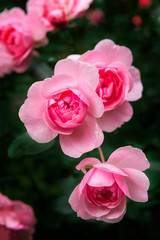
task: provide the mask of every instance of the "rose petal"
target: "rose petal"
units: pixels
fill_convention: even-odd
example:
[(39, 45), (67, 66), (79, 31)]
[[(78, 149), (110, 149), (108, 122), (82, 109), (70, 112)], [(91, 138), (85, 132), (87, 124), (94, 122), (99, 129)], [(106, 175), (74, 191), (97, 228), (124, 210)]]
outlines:
[(25, 104), (23, 104), (20, 109), (19, 114), (19, 116), (22, 122), (26, 123), (24, 124), (26, 128), (28, 133), (31, 137), (34, 140), (40, 143), (46, 143), (50, 141), (55, 138), (58, 134), (51, 129), (51, 128), (47, 126), (43, 119), (34, 119), (29, 115), (28, 114), (25, 107)]
[(94, 168), (94, 171), (92, 175), (87, 182), (88, 185), (90, 186), (97, 187), (110, 186), (114, 184), (115, 180), (112, 173), (105, 171), (102, 170), (97, 168)]
[(74, 129), (74, 130), (72, 134), (67, 136), (61, 135), (60, 136), (60, 142), (62, 150), (65, 154), (76, 158), (80, 157), (83, 153), (88, 152), (98, 147), (102, 144), (104, 136), (95, 119), (89, 116), (87, 116), (82, 125)]
[(85, 82), (86, 83), (89, 85), (95, 90), (98, 84), (99, 80), (99, 76), (97, 68), (86, 63), (77, 61), (72, 59), (65, 59), (60, 61), (55, 65), (55, 69), (54, 71), (55, 75), (62, 74), (67, 74), (72, 77), (74, 84), (77, 84)]
[(130, 91), (126, 97), (126, 100), (129, 101), (135, 101), (141, 98), (142, 96), (143, 86), (141, 80), (140, 71), (136, 68), (132, 66), (130, 69), (130, 73), (132, 77), (134, 83), (133, 86), (132, 90)]
[(90, 168), (91, 167), (95, 164), (101, 163), (98, 159), (94, 158), (86, 158), (80, 162), (76, 167), (77, 170), (80, 170), (84, 173), (86, 173), (86, 168)]
[(110, 132), (114, 131), (116, 129), (126, 122), (128, 122), (131, 118), (133, 114), (133, 110), (131, 105), (127, 102), (124, 102), (123, 104), (116, 108), (110, 111), (106, 111), (101, 118), (97, 119), (98, 123), (102, 129), (103, 131)]
[(146, 175), (142, 172), (136, 169), (128, 168), (124, 168), (126, 169), (123, 169), (128, 176), (129, 177), (124, 177), (125, 180), (128, 186), (128, 187), (130, 194), (132, 200), (139, 202), (144, 202), (148, 201), (148, 196), (147, 191), (149, 187), (149, 180)]
[(107, 163), (109, 163), (119, 168), (131, 168), (136, 169), (142, 171), (143, 171), (150, 167), (150, 164), (147, 159), (144, 153), (140, 149), (131, 147), (132, 146), (125, 146), (127, 147), (122, 147), (113, 152), (108, 159)]
[(113, 41), (107, 39), (99, 42), (95, 47), (96, 50), (100, 50), (104, 53), (105, 53), (108, 59), (107, 64), (108, 64), (112, 62), (119, 61), (121, 62), (128, 67), (130, 67), (133, 61), (133, 57), (131, 52), (129, 48), (123, 46), (119, 46), (114, 43)]

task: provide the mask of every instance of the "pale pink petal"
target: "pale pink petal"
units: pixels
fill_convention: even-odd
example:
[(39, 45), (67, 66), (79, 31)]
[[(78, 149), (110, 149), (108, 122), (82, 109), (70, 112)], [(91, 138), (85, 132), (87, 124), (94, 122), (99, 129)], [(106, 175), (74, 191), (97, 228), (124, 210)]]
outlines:
[(71, 195), (70, 194), (69, 202), (73, 210), (77, 212), (77, 216), (81, 217), (83, 219), (88, 219), (92, 217), (85, 211), (85, 196), (84, 194), (80, 196), (79, 195), (79, 184), (73, 191)]
[(76, 167), (77, 170), (80, 170), (84, 173), (86, 173), (86, 168), (90, 168), (95, 164), (101, 163), (98, 159), (94, 158), (89, 157), (91, 158), (86, 158), (79, 163)]
[(102, 129), (102, 130), (107, 132), (111, 132), (115, 130), (120, 127), (126, 122), (128, 122), (131, 118), (133, 114), (133, 110), (131, 105), (127, 102), (124, 102), (123, 104), (116, 108), (110, 111), (108, 111), (104, 112), (103, 116), (99, 119), (97, 119), (98, 123)]
[(60, 135), (60, 144), (63, 152), (67, 155), (77, 158), (81, 156), (82, 154), (90, 151), (98, 147), (102, 144), (104, 137), (102, 132), (97, 123), (95, 119), (89, 116), (87, 116), (82, 125), (74, 129), (73, 133), (71, 135), (65, 136), (64, 135)]
[(93, 168), (91, 168), (84, 176), (80, 184), (79, 185), (79, 193), (78, 193), (80, 197), (83, 193), (83, 191), (88, 181), (94, 172), (95, 169)]
[(26, 53), (20, 58), (18, 62), (16, 62), (13, 68), (13, 70), (19, 73), (22, 73), (23, 72), (28, 68), (31, 63), (32, 59), (32, 48), (30, 48), (30, 50), (29, 48), (27, 52), (26, 50)]
[(95, 47), (95, 49), (100, 50), (104, 53), (105, 53), (108, 59), (107, 64), (108, 64), (112, 62), (119, 61), (121, 62), (128, 67), (130, 67), (133, 61), (133, 57), (131, 52), (129, 48), (122, 46), (115, 45), (113, 41), (107, 39), (99, 42)]
[(9, 73), (13, 70), (14, 62), (13, 64), (13, 59), (12, 55), (7, 52), (6, 48), (3, 43), (0, 43), (0, 60), (1, 58), (0, 65), (0, 77), (2, 77), (5, 75), (3, 74)]
[(33, 12), (29, 12), (27, 16), (27, 20), (29, 25), (32, 32), (33, 37), (35, 42), (37, 42), (41, 41), (45, 38), (46, 34), (46, 29), (45, 25), (42, 21), (41, 18), (36, 14), (38, 13)]
[(44, 9), (43, 6), (46, 1), (47, 0), (28, 0), (27, 3), (27, 12), (34, 12), (38, 13), (39, 16), (42, 16), (43, 14)]
[(108, 159), (107, 163), (109, 163), (119, 168), (133, 168), (138, 170), (143, 171), (150, 167), (150, 164), (147, 159), (144, 153), (140, 149), (131, 147), (132, 146), (126, 146), (118, 149), (113, 152)]
[(104, 107), (103, 103), (101, 99), (96, 93), (88, 84), (84, 83), (80, 83), (78, 86), (78, 89), (83, 92), (84, 92), (84, 93), (87, 98), (89, 102), (89, 104), (88, 111), (90, 115), (96, 118), (100, 118), (104, 112)]
[(100, 66), (106, 67), (106, 63), (108, 59), (106, 54), (101, 51), (97, 50), (91, 50), (93, 51), (88, 51), (80, 56), (78, 60), (81, 61), (89, 63), (89, 64), (97, 66), (97, 67)]
[(22, 122), (26, 123), (24, 124), (26, 128), (28, 133), (31, 137), (34, 140), (40, 143), (46, 143), (50, 141), (55, 138), (58, 134), (51, 129), (51, 128), (47, 126), (43, 119), (35, 119), (31, 117), (28, 113), (25, 108), (25, 104), (23, 104), (20, 109), (19, 112), (19, 116)]
[(102, 164), (103, 163), (97, 164), (95, 164), (94, 167), (95, 168), (103, 170), (111, 173), (118, 174), (123, 176), (127, 176), (125, 172), (122, 170), (118, 168), (118, 167), (108, 163), (108, 161), (106, 162)]
[(131, 65), (130, 71), (131, 77), (132, 75), (133, 83), (133, 87), (131, 91), (130, 91), (126, 97), (126, 100), (129, 101), (135, 101), (141, 98), (142, 96), (143, 86), (141, 80), (140, 71), (136, 68), (132, 66)]
[(94, 171), (92, 175), (89, 179), (87, 183), (89, 186), (98, 187), (106, 186), (110, 186), (114, 184), (115, 180), (112, 173), (105, 171), (104, 171), (100, 169), (94, 168)]
[(66, 74), (72, 77), (74, 85), (76, 82), (76, 84), (83, 83), (83, 82), (88, 84), (89, 85), (95, 90), (97, 86), (99, 81), (99, 77), (98, 70), (96, 67), (92, 66), (87, 63), (82, 62), (71, 59), (63, 59), (65, 60), (60, 60), (55, 66), (55, 71), (54, 69), (55, 75), (62, 74)]
[(63, 74), (59, 75), (54, 76), (56, 75), (54, 75), (50, 78), (45, 79), (42, 84), (41, 93), (41, 94), (44, 98), (49, 99), (49, 98), (53, 96), (52, 95), (53, 93), (59, 90), (71, 88), (69, 87), (76, 87), (76, 84), (74, 82), (72, 77), (66, 74)]
[(123, 176), (116, 174), (114, 174), (114, 176), (115, 180), (122, 191), (126, 196), (130, 198), (131, 196), (129, 191), (128, 186)]
[(22, 9), (18, 7), (15, 7), (10, 10), (7, 10), (7, 9), (3, 11), (0, 15), (0, 27), (5, 25), (7, 24), (20, 22), (24, 22), (26, 21), (26, 17), (25, 13)]
[(29, 89), (27, 95), (28, 98), (42, 98), (40, 93), (41, 91), (41, 89), (43, 81), (38, 81), (34, 83), (33, 83)]
[(73, 5), (73, 9), (71, 11), (70, 18), (74, 18), (78, 16), (89, 8), (90, 4), (94, 1), (92, 0), (76, 0), (78, 1), (74, 1), (77, 2)]
[(130, 194), (132, 200), (139, 202), (144, 202), (148, 201), (148, 196), (147, 191), (150, 185), (149, 180), (146, 175), (142, 172), (136, 169), (128, 168), (124, 168), (126, 169), (123, 169), (128, 176), (129, 177), (124, 177), (125, 180), (128, 186), (128, 187)]
[(116, 222), (120, 221), (122, 215), (122, 217), (123, 217), (126, 211), (126, 197), (124, 196), (121, 201), (119, 205), (110, 211), (105, 217), (106, 219), (106, 223), (108, 219), (109, 220), (111, 220), (107, 222)]
[(78, 60), (81, 55), (77, 54), (72, 54), (68, 56), (67, 59), (69, 59)]
[(100, 206), (90, 203), (92, 202), (87, 201), (86, 197), (85, 200), (85, 210), (91, 217), (92, 218), (98, 218), (107, 214), (111, 211), (111, 210), (106, 207), (102, 206)]

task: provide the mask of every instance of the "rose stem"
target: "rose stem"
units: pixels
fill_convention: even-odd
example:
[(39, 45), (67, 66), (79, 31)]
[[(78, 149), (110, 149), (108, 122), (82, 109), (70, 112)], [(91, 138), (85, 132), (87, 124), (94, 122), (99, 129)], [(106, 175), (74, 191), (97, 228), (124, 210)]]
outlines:
[(102, 163), (106, 162), (105, 161), (103, 153), (101, 147), (98, 147), (99, 152), (101, 159)]

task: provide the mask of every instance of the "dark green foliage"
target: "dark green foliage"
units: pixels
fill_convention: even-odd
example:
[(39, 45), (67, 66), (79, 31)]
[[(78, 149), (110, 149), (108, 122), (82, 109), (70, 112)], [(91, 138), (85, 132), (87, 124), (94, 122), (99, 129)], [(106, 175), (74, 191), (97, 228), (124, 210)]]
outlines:
[[(160, 116), (160, 6), (159, 0), (154, 0), (150, 8), (146, 9), (138, 9), (138, 0), (95, 0), (91, 7), (92, 9), (99, 8), (103, 10), (105, 15), (105, 21), (99, 26), (92, 26), (85, 17), (75, 20), (66, 28), (53, 33), (49, 33), (48, 37), (50, 41), (46, 47), (39, 49), (40, 57), (35, 58), (28, 71), (22, 74), (13, 73), (0, 79), (0, 108), (1, 112), (0, 121), (1, 154), (0, 165), (0, 191), (12, 199), (19, 199), (29, 204), (34, 208), (37, 219), (36, 232), (34, 238), (36, 240), (53, 239), (57, 237), (73, 238), (74, 239), (78, 237), (97, 239), (103, 237), (107, 238), (111, 235), (113, 239), (158, 239), (160, 234), (159, 226), (160, 208)], [(83, 175), (74, 169), (78, 162), (87, 156), (99, 157), (98, 150), (85, 154), (79, 159), (73, 159), (63, 154), (59, 145), (58, 138), (54, 141), (48, 144), (40, 144), (36, 143), (27, 135), (24, 127), (18, 117), (18, 111), (21, 105), (25, 101), (27, 91), (31, 84), (36, 81), (52, 75), (55, 63), (59, 60), (66, 57), (70, 54), (76, 53), (80, 54), (94, 47), (97, 42), (105, 38), (110, 38), (117, 44), (126, 46), (130, 48), (134, 57), (134, 65), (140, 69), (142, 80), (144, 87), (143, 98), (136, 102), (132, 103), (134, 114), (130, 122), (124, 124), (121, 128), (110, 134), (105, 134), (105, 140), (102, 147), (106, 159), (116, 148), (127, 145), (142, 148), (151, 164), (151, 168), (146, 171), (151, 183), (148, 203), (136, 203), (128, 200), (127, 212), (124, 218), (120, 223), (114, 224), (106, 224), (101, 222), (91, 221), (84, 221), (76, 217), (68, 203), (68, 199), (73, 189), (80, 181)], [(0, 2), (0, 7), (1, 11), (5, 8), (10, 8), (14, 6), (21, 6), (24, 10), (26, 1), (10, 0)], [(142, 23), (138, 28), (133, 25), (131, 20), (133, 16), (138, 14), (142, 19)]]

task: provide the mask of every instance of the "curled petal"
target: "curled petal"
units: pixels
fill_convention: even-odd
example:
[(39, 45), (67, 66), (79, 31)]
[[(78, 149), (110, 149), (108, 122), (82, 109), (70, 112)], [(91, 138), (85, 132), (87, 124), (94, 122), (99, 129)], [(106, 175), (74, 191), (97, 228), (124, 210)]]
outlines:
[(80, 170), (84, 173), (86, 173), (86, 168), (90, 168), (91, 167), (95, 164), (101, 163), (98, 159), (94, 158), (86, 158), (80, 162), (76, 167), (77, 170)]

